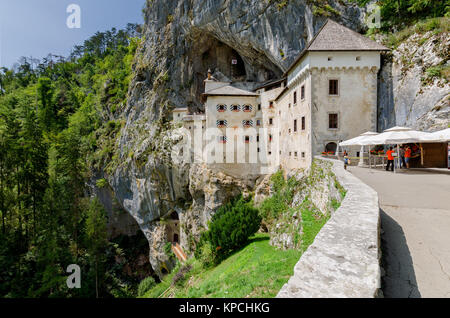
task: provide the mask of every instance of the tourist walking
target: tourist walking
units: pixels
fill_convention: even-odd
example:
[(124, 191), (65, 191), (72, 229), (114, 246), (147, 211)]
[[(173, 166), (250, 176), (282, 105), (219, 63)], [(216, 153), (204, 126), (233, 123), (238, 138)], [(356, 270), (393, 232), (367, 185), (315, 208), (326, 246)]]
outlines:
[(391, 167), (391, 171), (394, 171), (394, 159), (393, 154), (394, 152), (392, 147), (389, 147), (389, 150), (387, 152), (387, 159), (388, 159), (386, 167), (386, 171), (389, 171), (389, 167)]
[(343, 156), (344, 154), (344, 169), (347, 170), (347, 167), (349, 163), (350, 158), (349, 160), (348, 154), (345, 149)]

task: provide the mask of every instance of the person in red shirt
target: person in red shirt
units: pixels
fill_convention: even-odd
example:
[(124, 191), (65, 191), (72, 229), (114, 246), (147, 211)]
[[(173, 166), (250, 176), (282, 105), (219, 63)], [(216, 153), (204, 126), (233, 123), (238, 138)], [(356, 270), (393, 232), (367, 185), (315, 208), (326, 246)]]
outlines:
[(391, 171), (394, 171), (394, 159), (393, 154), (394, 152), (392, 147), (391, 146), (387, 152), (387, 156), (388, 160), (386, 168), (386, 171), (389, 171), (389, 167), (391, 167)]
[(406, 148), (405, 155), (405, 160), (407, 168), (408, 170), (410, 166), (409, 167), (409, 162), (411, 158), (411, 149), (408, 145)]

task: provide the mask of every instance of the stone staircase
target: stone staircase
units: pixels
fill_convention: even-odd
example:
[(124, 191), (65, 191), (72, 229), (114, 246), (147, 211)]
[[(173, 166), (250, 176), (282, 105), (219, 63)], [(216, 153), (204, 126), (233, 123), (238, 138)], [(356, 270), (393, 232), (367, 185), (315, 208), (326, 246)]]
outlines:
[(171, 248), (173, 252), (180, 262), (184, 262), (187, 260), (187, 256), (184, 252), (181, 247), (178, 243), (172, 243), (172, 244)]

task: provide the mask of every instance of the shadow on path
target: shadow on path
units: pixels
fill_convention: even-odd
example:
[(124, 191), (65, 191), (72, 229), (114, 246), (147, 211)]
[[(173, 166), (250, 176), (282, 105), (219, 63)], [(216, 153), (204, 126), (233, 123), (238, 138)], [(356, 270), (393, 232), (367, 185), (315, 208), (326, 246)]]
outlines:
[(384, 232), (381, 236), (381, 244), (382, 256), (381, 265), (386, 274), (382, 277), (382, 290), (385, 298), (420, 298), (421, 295), (418, 289), (415, 273), (411, 256), (402, 227), (380, 208), (381, 222), (381, 226)]

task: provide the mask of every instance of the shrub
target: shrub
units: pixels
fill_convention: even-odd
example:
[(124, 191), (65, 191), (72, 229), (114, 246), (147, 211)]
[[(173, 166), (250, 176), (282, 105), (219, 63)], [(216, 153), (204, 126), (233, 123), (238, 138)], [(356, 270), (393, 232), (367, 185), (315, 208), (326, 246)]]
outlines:
[(274, 220), (278, 218), (278, 216), (288, 209), (292, 201), (294, 193), (294, 189), (297, 187), (298, 183), (293, 177), (286, 181), (283, 175), (283, 171), (278, 171), (278, 172), (271, 176), (271, 183), (273, 191), (273, 195), (263, 201), (260, 207), (260, 214), (265, 222), (270, 223)]
[(98, 188), (102, 188), (106, 187), (108, 183), (106, 179), (102, 178), (103, 179), (99, 179), (96, 181), (96, 185)]
[(205, 269), (210, 267), (215, 264), (214, 263), (215, 258), (215, 254), (211, 245), (211, 243), (207, 242), (205, 242), (198, 247), (199, 253), (197, 254), (197, 258)]
[[(219, 208), (209, 224), (209, 230), (203, 233), (197, 249), (199, 250), (196, 256), (209, 256), (214, 255), (215, 262), (233, 251), (243, 246), (247, 242), (249, 238), (257, 232), (261, 223), (261, 218), (257, 209), (253, 207), (252, 202), (245, 200), (241, 195)], [(210, 244), (210, 254), (201, 250), (207, 249), (206, 243)]]
[(153, 277), (150, 276), (141, 281), (138, 287), (138, 296), (142, 297), (142, 296), (156, 285), (156, 283)]
[(192, 267), (189, 263), (188, 265), (182, 266), (174, 276), (172, 280), (172, 284), (173, 286), (177, 285), (178, 286), (182, 286), (187, 277), (189, 272), (191, 271)]

